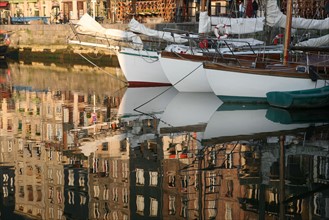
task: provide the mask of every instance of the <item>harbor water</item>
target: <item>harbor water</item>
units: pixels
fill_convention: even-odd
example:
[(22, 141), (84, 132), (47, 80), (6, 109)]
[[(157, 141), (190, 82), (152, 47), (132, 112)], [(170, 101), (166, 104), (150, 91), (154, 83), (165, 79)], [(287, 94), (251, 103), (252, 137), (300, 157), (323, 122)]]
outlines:
[(225, 104), (212, 93), (180, 93), (173, 87), (127, 88), (119, 66), (115, 61), (99, 68), (87, 62), (76, 64), (57, 62), (3, 62), (0, 66), (1, 97), (0, 120), (0, 220), (41, 219), (61, 219), (82, 220), (105, 219), (117, 220), (160, 219), (236, 220), (259, 219), (329, 219), (329, 118), (328, 109), (301, 110), (285, 110), (264, 105), (253, 105)]

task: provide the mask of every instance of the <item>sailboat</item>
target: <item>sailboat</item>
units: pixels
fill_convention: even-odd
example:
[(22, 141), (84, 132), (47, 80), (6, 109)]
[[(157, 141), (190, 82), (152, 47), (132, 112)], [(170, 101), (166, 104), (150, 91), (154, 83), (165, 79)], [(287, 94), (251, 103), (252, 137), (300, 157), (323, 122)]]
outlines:
[[(196, 45), (186, 50), (178, 51), (170, 51), (166, 50), (161, 52), (159, 59), (164, 72), (171, 84), (180, 92), (212, 92), (212, 88), (208, 82), (205, 72), (202, 66), (202, 62), (236, 63), (240, 65), (252, 65), (257, 59), (266, 62), (271, 62), (274, 60), (279, 60), (282, 52), (282, 45), (272, 46), (265, 46), (265, 42), (252, 38), (228, 38), (226, 34), (249, 34), (263, 31), (264, 21), (264, 17), (256, 18), (230, 18), (214, 17), (210, 18), (207, 11), (203, 8), (200, 13), (198, 37), (187, 38), (191, 42), (190, 45)], [(211, 31), (213, 23), (215, 25), (214, 32), (217, 38), (205, 36)], [(201, 5), (205, 5), (204, 1)]]
[[(172, 48), (173, 44), (182, 45), (189, 40), (183, 38), (184, 35), (170, 32), (166, 32), (149, 29), (139, 22), (132, 18), (128, 26), (131, 31), (127, 31), (116, 29), (106, 29), (96, 21), (90, 15), (86, 13), (80, 19), (77, 23), (72, 23), (71, 28), (74, 34), (74, 38), (68, 40), (68, 44), (76, 44), (89, 47), (97, 47), (107, 50), (111, 50), (117, 55), (121, 69), (125, 77), (129, 87), (165, 86), (169, 86), (171, 85), (164, 73), (159, 62), (159, 51), (165, 50), (168, 45)], [(148, 44), (142, 39), (142, 37), (147, 38)], [(150, 42), (150, 38), (156, 39)]]
[[(291, 19), (292, 15), (292, 2), (288, 0), (287, 7), (286, 30), (283, 56), (284, 62), (272, 65), (268, 65), (264, 67), (257, 67), (257, 63), (251, 66), (227, 65), (222, 63), (208, 62), (203, 62), (203, 67), (205, 70), (208, 81), (214, 93), (224, 102), (267, 102), (266, 93), (273, 91), (285, 91), (304, 90), (325, 87), (328, 83), (329, 75), (318, 71), (316, 67), (308, 64), (309, 63), (297, 64), (289, 63), (289, 49), (291, 33), (290, 33), (293, 21), (296, 21)], [(269, 0), (268, 3), (273, 3), (273, 1)], [(274, 4), (268, 4), (271, 6)]]

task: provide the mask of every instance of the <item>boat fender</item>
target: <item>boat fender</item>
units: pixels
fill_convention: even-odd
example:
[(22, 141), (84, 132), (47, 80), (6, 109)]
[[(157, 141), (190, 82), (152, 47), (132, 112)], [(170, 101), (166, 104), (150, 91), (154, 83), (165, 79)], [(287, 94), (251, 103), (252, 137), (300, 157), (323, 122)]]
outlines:
[(274, 45), (277, 45), (279, 43), (279, 39), (283, 38), (284, 35), (282, 34), (277, 34), (273, 40), (274, 41), (272, 41)]
[(206, 39), (203, 40), (199, 42), (199, 47), (202, 49), (208, 48), (209, 44), (208, 40)]
[(312, 81), (317, 81), (319, 77), (318, 76), (318, 72), (317, 74), (316, 67), (314, 66), (309, 66), (309, 72), (308, 70), (309, 74), (309, 78), (310, 77)]
[[(228, 38), (229, 34), (229, 33), (227, 29), (227, 27), (230, 25), (221, 24), (219, 24), (215, 26), (214, 31), (215, 36), (219, 39), (224, 39)], [(224, 35), (221, 36), (219, 33), (219, 29), (222, 28), (226, 31), (224, 31)]]

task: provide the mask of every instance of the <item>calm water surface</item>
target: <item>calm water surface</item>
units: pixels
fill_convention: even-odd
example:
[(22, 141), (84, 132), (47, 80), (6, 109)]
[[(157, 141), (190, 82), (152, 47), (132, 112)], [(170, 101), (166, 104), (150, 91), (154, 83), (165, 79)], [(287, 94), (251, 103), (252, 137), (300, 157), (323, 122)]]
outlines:
[(53, 64), (33, 63), (33, 65), (20, 63), (1, 64), (0, 157), (0, 219), (74, 219), (78, 220), (91, 219), (132, 220), (145, 219), (221, 219), (225, 220), (246, 219), (329, 219), (329, 114), (327, 109), (308, 111), (287, 111), (263, 105), (224, 105), (213, 93), (178, 93), (174, 88), (166, 87), (144, 88), (125, 88), (119, 67), (114, 66), (101, 70), (86, 66), (60, 66)]

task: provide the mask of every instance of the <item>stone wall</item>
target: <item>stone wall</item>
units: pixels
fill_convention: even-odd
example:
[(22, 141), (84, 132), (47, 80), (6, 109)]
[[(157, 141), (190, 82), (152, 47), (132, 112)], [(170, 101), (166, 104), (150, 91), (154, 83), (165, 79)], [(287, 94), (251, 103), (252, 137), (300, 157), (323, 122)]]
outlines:
[[(10, 36), (11, 42), (11, 47), (22, 49), (27, 47), (32, 48), (32, 50), (57, 49), (62, 49), (68, 47), (67, 40), (70, 36), (73, 36), (73, 32), (69, 24), (56, 24), (48, 25), (33, 24), (29, 25), (0, 25), (0, 29), (3, 30), (12, 32)], [(193, 32), (197, 31), (198, 23), (184, 23), (180, 24), (170, 23), (161, 23), (157, 24), (153, 23), (146, 23), (145, 26), (153, 29), (162, 30), (165, 28), (177, 29), (182, 30), (187, 30)], [(103, 27), (108, 28), (126, 30), (129, 24), (122, 24), (118, 23), (116, 24), (104, 24)]]

